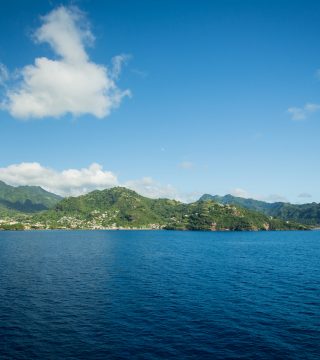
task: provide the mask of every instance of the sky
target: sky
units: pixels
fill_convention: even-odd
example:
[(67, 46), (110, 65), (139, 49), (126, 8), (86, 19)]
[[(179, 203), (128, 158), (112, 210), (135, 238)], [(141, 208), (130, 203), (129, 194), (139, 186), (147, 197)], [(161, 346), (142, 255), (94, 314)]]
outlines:
[(175, 198), (184, 201), (194, 201), (204, 193), (224, 195), (228, 193), (267, 201), (320, 202), (319, 132), (320, 122), (320, 2), (307, 0), (229, 1), (147, 0), (65, 1), (41, 0), (11, 0), (1, 2), (0, 25), (0, 179), (11, 185), (37, 185), (64, 196), (77, 195), (93, 190), (117, 186), (126, 186), (146, 196)]

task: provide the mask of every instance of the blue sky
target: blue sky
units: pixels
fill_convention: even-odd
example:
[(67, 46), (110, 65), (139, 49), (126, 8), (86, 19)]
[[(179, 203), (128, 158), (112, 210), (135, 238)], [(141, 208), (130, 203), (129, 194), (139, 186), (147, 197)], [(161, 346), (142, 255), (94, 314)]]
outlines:
[[(115, 185), (124, 185), (150, 196), (168, 196), (190, 201), (203, 193), (220, 194), (232, 193), (271, 201), (283, 199), (293, 202), (320, 202), (320, 171), (318, 167), (320, 118), (320, 47), (318, 40), (320, 33), (320, 3), (316, 1), (121, 1), (117, 0), (100, 2), (86, 0), (73, 2), (37, 1), (13, 1), (1, 5), (0, 24), (1, 99), (0, 126), (0, 179), (14, 185), (27, 184), (41, 186), (64, 195), (75, 194)], [(60, 9), (72, 23), (81, 43), (77, 49), (83, 50), (85, 59), (78, 67), (84, 79), (75, 85), (80, 99), (71, 109), (69, 103), (74, 97), (63, 84), (66, 74), (52, 91), (51, 83), (60, 76), (59, 67), (78, 59), (74, 59), (72, 32), (70, 44), (52, 14)], [(57, 32), (62, 32), (61, 42), (67, 46), (62, 56), (50, 42)], [(26, 101), (37, 92), (49, 96), (48, 102), (32, 106)], [(27, 65), (32, 65), (34, 72), (28, 83), (24, 74)], [(45, 71), (46, 63), (57, 67), (57, 77)], [(63, 69), (77, 76), (78, 64)], [(45, 58), (47, 62), (41, 67), (35, 67), (35, 59)], [(52, 97), (61, 85), (61, 102)], [(95, 76), (106, 81), (101, 85), (94, 83)], [(119, 75), (114, 64), (122, 65)], [(100, 105), (108, 100), (112, 105)], [(112, 80), (115, 87), (108, 87)]]

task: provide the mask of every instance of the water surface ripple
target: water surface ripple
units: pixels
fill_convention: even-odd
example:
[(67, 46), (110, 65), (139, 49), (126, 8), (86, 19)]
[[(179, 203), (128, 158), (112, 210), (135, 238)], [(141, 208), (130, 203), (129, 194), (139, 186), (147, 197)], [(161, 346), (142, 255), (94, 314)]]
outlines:
[(0, 359), (220, 359), (320, 359), (320, 232), (255, 232), (221, 233), (198, 232), (142, 231), (37, 231), (33, 232), (0, 232)]

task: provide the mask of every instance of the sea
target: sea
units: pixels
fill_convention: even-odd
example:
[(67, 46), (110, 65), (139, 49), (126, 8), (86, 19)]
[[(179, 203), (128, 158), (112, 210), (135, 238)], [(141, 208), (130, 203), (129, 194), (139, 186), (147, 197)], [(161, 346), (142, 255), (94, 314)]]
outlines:
[(320, 231), (262, 232), (112, 231), (56, 231), (0, 232), (0, 359), (42, 359), (265, 359), (320, 359)]

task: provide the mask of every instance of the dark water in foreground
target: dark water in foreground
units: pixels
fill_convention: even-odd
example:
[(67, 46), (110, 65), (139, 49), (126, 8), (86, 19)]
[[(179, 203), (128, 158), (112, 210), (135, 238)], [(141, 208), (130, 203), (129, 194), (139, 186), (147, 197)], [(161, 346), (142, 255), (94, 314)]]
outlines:
[(40, 232), (0, 232), (0, 359), (189, 359), (320, 359), (320, 232), (211, 233), (155, 231), (136, 232), (124, 231), (66, 232), (62, 231)]

